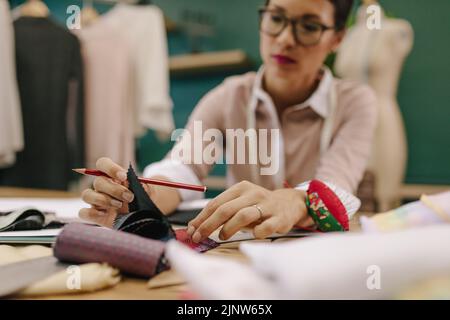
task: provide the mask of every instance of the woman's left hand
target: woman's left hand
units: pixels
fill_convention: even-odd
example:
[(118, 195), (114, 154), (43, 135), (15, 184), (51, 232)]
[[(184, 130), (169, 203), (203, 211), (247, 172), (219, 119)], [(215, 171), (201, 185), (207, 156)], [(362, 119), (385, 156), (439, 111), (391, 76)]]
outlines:
[(308, 215), (305, 203), (306, 192), (294, 189), (280, 189), (271, 191), (262, 187), (246, 181), (242, 181), (228, 189), (218, 196), (210, 201), (197, 217), (190, 222), (188, 228), (188, 234), (192, 236), (192, 240), (197, 243), (205, 239), (213, 232), (221, 226), (223, 226), (218, 237), (222, 240), (227, 240), (242, 228), (249, 227), (253, 228), (253, 233), (256, 238), (261, 239), (265, 238), (274, 233), (279, 233), (283, 234), (288, 232), (294, 227), (304, 227), (313, 226), (313, 219)]

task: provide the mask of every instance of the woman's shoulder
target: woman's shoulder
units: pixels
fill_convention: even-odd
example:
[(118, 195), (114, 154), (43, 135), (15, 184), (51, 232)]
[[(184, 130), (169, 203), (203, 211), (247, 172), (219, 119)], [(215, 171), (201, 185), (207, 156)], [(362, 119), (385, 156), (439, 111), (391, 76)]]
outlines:
[(249, 91), (252, 89), (256, 76), (256, 72), (252, 71), (242, 74), (229, 76), (224, 79), (221, 85), (222, 86), (228, 91), (234, 92), (239, 91)]
[(229, 102), (235, 105), (236, 100), (245, 101), (250, 97), (253, 84), (255, 80), (256, 74), (255, 72), (249, 72), (239, 75), (235, 75), (227, 77), (218, 85), (207, 93), (202, 100), (205, 101), (221, 101), (222, 104)]

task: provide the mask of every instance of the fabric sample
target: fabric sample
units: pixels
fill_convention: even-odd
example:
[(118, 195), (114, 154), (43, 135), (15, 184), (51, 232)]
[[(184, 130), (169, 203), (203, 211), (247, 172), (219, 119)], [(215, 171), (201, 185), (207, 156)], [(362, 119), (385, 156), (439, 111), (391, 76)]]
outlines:
[(4, 213), (0, 211), (0, 232), (9, 231), (34, 230), (38, 230), (44, 228), (46, 218), (43, 212), (31, 207), (26, 207), (16, 210)]
[(162, 213), (149, 196), (142, 186), (136, 175), (132, 166), (130, 164), (127, 174), (127, 178), (130, 190), (134, 195), (134, 199), (129, 205), (129, 209), (130, 213), (118, 216), (115, 220), (113, 226), (114, 229), (127, 232), (151, 239), (165, 241), (175, 238), (175, 234), (166, 216)]
[(129, 188), (135, 196), (133, 200), (129, 205), (130, 214), (118, 216), (114, 223), (114, 229), (130, 233), (151, 239), (165, 241), (176, 239), (198, 252), (204, 252), (209, 250), (218, 246), (218, 243), (209, 238), (197, 244), (192, 242), (185, 229), (178, 229), (175, 233), (169, 220), (159, 209), (151, 199), (143, 188), (130, 164), (127, 175), (129, 184)]
[(213, 240), (209, 238), (208, 238), (204, 240), (199, 243), (194, 243), (191, 238), (187, 233), (187, 229), (179, 229), (175, 231), (176, 235), (176, 240), (179, 242), (184, 244), (195, 251), (202, 253), (218, 247), (219, 244)]
[(395, 209), (383, 213), (377, 214), (370, 218), (364, 217), (360, 218), (362, 230), (366, 232), (388, 232), (437, 224), (450, 223), (450, 191), (429, 196), (422, 195), (421, 199), (401, 206)]
[[(43, 280), (33, 284), (17, 294), (17, 296), (35, 296), (52, 295), (70, 293), (80, 293), (100, 290), (114, 286), (120, 281), (120, 276), (118, 270), (106, 264), (93, 263), (85, 264), (79, 266), (79, 270), (80, 279), (79, 288), (70, 289), (67, 285), (68, 277), (72, 274), (65, 271), (56, 274)], [(0, 245), (0, 265), (3, 265), (52, 255), (52, 249), (44, 246), (36, 246), (16, 247)]]

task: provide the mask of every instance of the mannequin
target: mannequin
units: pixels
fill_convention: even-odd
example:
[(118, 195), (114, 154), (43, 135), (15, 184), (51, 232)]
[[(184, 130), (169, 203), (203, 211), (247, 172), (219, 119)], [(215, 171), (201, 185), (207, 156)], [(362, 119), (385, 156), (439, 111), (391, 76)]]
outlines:
[(20, 6), (20, 11), (19, 15), (21, 16), (34, 17), (48, 17), (50, 13), (48, 8), (45, 4), (45, 3), (40, 0), (28, 0), (27, 2)]
[[(375, 175), (375, 198), (380, 212), (386, 211), (399, 203), (399, 192), (404, 179), (407, 157), (407, 146), (405, 130), (399, 107), (396, 100), (398, 84), (403, 64), (413, 45), (413, 31), (411, 25), (406, 20), (387, 18), (377, 1), (369, 0), (363, 2), (357, 13), (356, 24), (350, 29), (337, 53), (335, 65), (336, 73), (343, 78), (366, 83), (374, 89), (378, 99), (378, 125), (374, 140), (374, 146), (368, 168)], [(367, 12), (370, 5), (372, 10), (374, 5), (378, 5), (381, 19), (380, 28), (371, 30), (366, 22), (372, 17)]]
[(99, 15), (93, 5), (92, 0), (87, 0), (83, 1), (83, 7), (81, 11), (81, 23), (82, 27), (88, 26), (95, 22), (98, 19)]

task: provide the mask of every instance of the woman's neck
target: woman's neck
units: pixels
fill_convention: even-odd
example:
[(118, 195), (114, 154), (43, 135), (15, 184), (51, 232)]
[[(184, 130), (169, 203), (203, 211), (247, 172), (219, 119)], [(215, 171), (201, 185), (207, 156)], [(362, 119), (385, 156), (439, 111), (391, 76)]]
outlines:
[(264, 76), (263, 81), (263, 88), (271, 97), (276, 108), (279, 117), (285, 109), (291, 106), (299, 104), (307, 100), (317, 88), (320, 82), (320, 76), (316, 74), (314, 75), (308, 75), (296, 77), (295, 82), (288, 78), (268, 77)]

